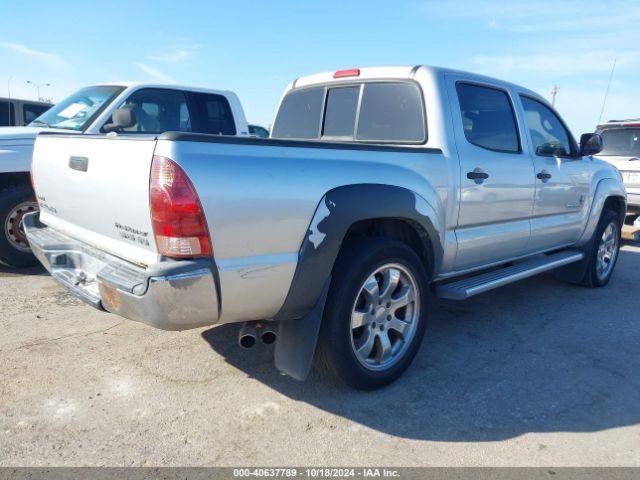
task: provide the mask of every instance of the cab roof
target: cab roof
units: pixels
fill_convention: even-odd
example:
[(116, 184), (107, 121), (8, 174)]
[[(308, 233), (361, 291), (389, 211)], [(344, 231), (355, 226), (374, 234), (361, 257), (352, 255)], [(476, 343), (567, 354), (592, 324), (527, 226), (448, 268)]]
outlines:
[(600, 129), (610, 127), (640, 127), (640, 118), (633, 118), (635, 119), (615, 120), (610, 120), (603, 124), (598, 125), (597, 128)]
[(384, 78), (389, 79), (413, 79), (420, 70), (433, 78), (449, 74), (463, 75), (470, 80), (474, 80), (500, 84), (513, 87), (519, 91), (527, 94), (548, 103), (542, 96), (524, 87), (503, 80), (466, 71), (427, 65), (379, 66), (355, 68), (318, 73), (300, 77), (290, 84), (289, 89), (325, 84), (345, 82), (357, 80), (378, 79)]
[(107, 82), (95, 84), (90, 86), (114, 86), (128, 88), (135, 88), (137, 89), (142, 87), (149, 88), (161, 88), (179, 90), (196, 92), (229, 95), (235, 95), (235, 93), (228, 90), (217, 90), (206, 88), (159, 82), (122, 81), (117, 81), (115, 82)]

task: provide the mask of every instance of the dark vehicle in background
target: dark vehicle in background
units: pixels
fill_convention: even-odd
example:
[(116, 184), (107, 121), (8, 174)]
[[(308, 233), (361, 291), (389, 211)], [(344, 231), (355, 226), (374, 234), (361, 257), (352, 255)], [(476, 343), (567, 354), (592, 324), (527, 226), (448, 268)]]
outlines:
[(50, 108), (52, 104), (44, 102), (25, 100), (10, 98), (0, 98), (0, 127), (7, 126), (24, 126), (30, 123)]
[(249, 134), (252, 136), (263, 138), (267, 138), (270, 136), (269, 132), (266, 128), (256, 125), (248, 124)]
[(628, 196), (628, 212), (636, 215), (640, 215), (640, 118), (624, 120), (612, 120), (597, 127), (596, 131), (603, 139), (604, 147), (597, 157), (614, 165), (621, 173)]

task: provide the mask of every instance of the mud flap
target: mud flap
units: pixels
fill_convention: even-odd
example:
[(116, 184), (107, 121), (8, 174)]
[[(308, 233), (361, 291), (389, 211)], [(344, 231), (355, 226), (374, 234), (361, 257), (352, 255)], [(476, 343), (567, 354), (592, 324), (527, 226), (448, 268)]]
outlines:
[(580, 261), (572, 263), (554, 270), (554, 277), (558, 280), (574, 284), (580, 284), (585, 276), (591, 256), (593, 246), (593, 242), (591, 241), (581, 249), (584, 253), (584, 259)]
[(331, 277), (328, 277), (321, 294), (312, 310), (303, 318), (279, 321), (278, 337), (275, 350), (275, 365), (278, 370), (294, 379), (302, 381), (306, 379), (311, 369), (325, 304), (330, 284)]

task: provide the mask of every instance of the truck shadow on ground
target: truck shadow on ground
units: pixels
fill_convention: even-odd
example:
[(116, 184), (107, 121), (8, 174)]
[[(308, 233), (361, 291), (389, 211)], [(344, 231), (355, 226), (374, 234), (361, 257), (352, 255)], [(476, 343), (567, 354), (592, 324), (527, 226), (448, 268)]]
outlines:
[(202, 337), (232, 365), (287, 396), (385, 433), (407, 438), (444, 441), (496, 441), (531, 432), (588, 432), (636, 424), (640, 418), (640, 298), (637, 294), (640, 277), (640, 251), (622, 251), (617, 271), (608, 287), (592, 290), (562, 283), (547, 275), (525, 281), (461, 302), (433, 299), (430, 311), (430, 324), (422, 346), (411, 368), (393, 385), (376, 392), (355, 392), (313, 372), (306, 382), (297, 382), (278, 373), (272, 363), (272, 349), (262, 346), (244, 352), (236, 346), (238, 326), (229, 325), (205, 331)]
[(49, 275), (44, 267), (40, 265), (35, 266), (31, 267), (21, 268), (13, 268), (0, 264), (0, 277), (19, 276)]

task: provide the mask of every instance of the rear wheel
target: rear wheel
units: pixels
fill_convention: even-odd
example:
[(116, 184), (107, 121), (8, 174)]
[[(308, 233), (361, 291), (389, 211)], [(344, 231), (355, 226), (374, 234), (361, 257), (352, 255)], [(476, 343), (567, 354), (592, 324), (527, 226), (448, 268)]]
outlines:
[(411, 363), (420, 345), (426, 325), (426, 310), (428, 298), (428, 276), (422, 262), (415, 252), (405, 244), (394, 240), (375, 238), (365, 238), (352, 243), (344, 248), (336, 263), (322, 323), (317, 358), (318, 363), (352, 387), (369, 390), (384, 386), (398, 378)]
[(0, 224), (2, 228), (0, 236), (0, 262), (10, 267), (25, 267), (37, 264), (37, 260), (31, 252), (22, 223), (23, 216), (38, 209), (34, 194), (28, 185), (14, 185), (0, 191)]
[(621, 227), (619, 215), (614, 211), (606, 209), (602, 212), (601, 217), (593, 237), (590, 257), (586, 260), (588, 261), (586, 273), (581, 282), (584, 285), (590, 287), (601, 287), (606, 285), (609, 281), (613, 273), (619, 255), (619, 251), (621, 243)]

